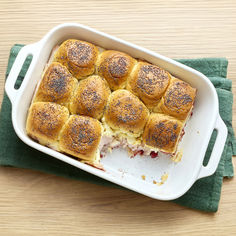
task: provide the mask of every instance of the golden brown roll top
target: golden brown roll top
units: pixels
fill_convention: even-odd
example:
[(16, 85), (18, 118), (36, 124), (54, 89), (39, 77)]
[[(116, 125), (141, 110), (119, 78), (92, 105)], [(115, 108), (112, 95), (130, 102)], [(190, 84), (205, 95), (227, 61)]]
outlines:
[(136, 136), (141, 134), (146, 123), (148, 119), (149, 112), (145, 105), (134, 95), (128, 91), (120, 89), (122, 90), (117, 90), (112, 93), (109, 98), (107, 108), (104, 113), (105, 121), (112, 129), (124, 132), (125, 133), (130, 133), (136, 135)]
[(97, 75), (93, 75), (79, 82), (79, 85), (75, 91), (72, 99), (70, 105), (70, 110), (72, 114), (77, 114), (89, 116), (94, 118), (99, 119), (101, 118), (104, 112), (107, 101), (110, 94), (110, 90), (106, 80)]
[(139, 62), (128, 79), (126, 88), (141, 99), (148, 108), (152, 108), (157, 105), (157, 104), (164, 93), (170, 81), (170, 74), (166, 71), (157, 66), (144, 62)]
[(102, 131), (102, 127), (99, 121), (90, 117), (81, 116), (77, 115), (71, 115), (70, 117), (64, 126), (60, 134), (59, 143), (60, 150), (66, 153), (87, 161), (92, 164), (97, 161), (95, 160), (100, 158), (98, 148), (101, 137)]
[(183, 123), (169, 116), (161, 114), (156, 113), (152, 113), (150, 116), (148, 121), (145, 127), (142, 137), (143, 143), (149, 147), (158, 149), (161, 151), (168, 153), (175, 153), (178, 142), (181, 132), (183, 128)]
[(54, 61), (60, 62), (62, 64), (68, 68), (68, 69), (72, 74), (74, 76), (78, 79), (84, 78), (85, 77), (94, 73), (95, 69), (95, 64), (97, 60), (98, 54), (99, 53), (98, 48), (94, 45), (90, 43), (84, 41), (73, 39), (68, 39), (60, 45), (54, 56)]
[(63, 105), (67, 106), (69, 102), (75, 87), (78, 83), (78, 82), (70, 73), (65, 66), (61, 65), (60, 63), (54, 62), (44, 71), (43, 77), (36, 93), (36, 95), (34, 99), (34, 102), (40, 102), (38, 101), (47, 102), (54, 102)]
[[(99, 156), (99, 143), (103, 134), (106, 145), (114, 145), (118, 142), (123, 145), (127, 140), (127, 147), (135, 151), (143, 147), (148, 150), (161, 151), (168, 153), (174, 153), (176, 149), (183, 127), (192, 109), (197, 90), (183, 81), (172, 77), (168, 72), (157, 66), (143, 61), (139, 61), (122, 52), (111, 50), (105, 50), (85, 41), (70, 39), (63, 42), (51, 58), (53, 60), (44, 73), (35, 95), (27, 117), (26, 131), (28, 135), (43, 145), (76, 157), (87, 163), (98, 166)], [(99, 121), (103, 117), (104, 130)], [(157, 113), (150, 114), (148, 109)]]
[(190, 85), (183, 81), (175, 78), (173, 78), (169, 86), (157, 107), (153, 110), (165, 113), (175, 117), (181, 120), (186, 119), (193, 106), (194, 101), (196, 94), (196, 89), (191, 87)]
[(129, 76), (136, 62), (136, 60), (124, 53), (117, 51), (111, 50), (107, 50), (100, 54), (97, 64), (98, 69), (97, 67), (98, 74), (106, 79), (109, 85), (112, 90), (122, 89), (125, 88), (127, 79)]
[(37, 102), (32, 104), (29, 110), (26, 126), (26, 131), (28, 135), (32, 138), (36, 140), (43, 145), (49, 146), (56, 150), (58, 149), (57, 146), (58, 136), (62, 127), (65, 123), (69, 117), (69, 112), (67, 108), (63, 106), (53, 103), (41, 102)]

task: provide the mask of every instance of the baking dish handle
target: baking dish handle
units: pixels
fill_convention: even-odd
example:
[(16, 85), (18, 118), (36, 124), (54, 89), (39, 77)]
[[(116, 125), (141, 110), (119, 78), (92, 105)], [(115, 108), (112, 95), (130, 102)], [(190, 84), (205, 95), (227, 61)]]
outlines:
[[(34, 57), (35, 52), (36, 44), (29, 44), (31, 45), (24, 46), (19, 52), (13, 64), (9, 74), (6, 80), (5, 89), (6, 92), (12, 104), (13, 104), (17, 95), (17, 93), (19, 89), (15, 89), (14, 87), (19, 74), (26, 59), (28, 55), (33, 55)], [(27, 73), (29, 70), (28, 68), (28, 70)]]
[(208, 163), (207, 166), (202, 166), (198, 179), (212, 175), (216, 170), (220, 161), (222, 153), (223, 153), (224, 147), (227, 137), (228, 131), (226, 126), (220, 116), (219, 114), (215, 124), (215, 129), (216, 129), (218, 133), (217, 134), (216, 140)]

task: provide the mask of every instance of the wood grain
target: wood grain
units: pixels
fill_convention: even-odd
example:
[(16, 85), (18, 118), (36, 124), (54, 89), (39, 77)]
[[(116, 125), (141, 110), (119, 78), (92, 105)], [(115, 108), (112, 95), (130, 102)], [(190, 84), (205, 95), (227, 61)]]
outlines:
[[(182, 207), (170, 202), (157, 201), (129, 191), (109, 188), (62, 178), (29, 170), (1, 167), (0, 172), (0, 235), (139, 235), (181, 235), (185, 234), (198, 235), (231, 235), (236, 234), (236, 180), (224, 180), (219, 211), (215, 214), (204, 213)], [(66, 1), (56, 0), (47, 1), (25, 0), (20, 1), (0, 0), (0, 65), (0, 100), (1, 102), (4, 89), (4, 77), (10, 48), (15, 43), (29, 44), (38, 41), (46, 32), (59, 23), (68, 22), (76, 22), (84, 24), (142, 46), (173, 58), (226, 57), (229, 61), (228, 78), (233, 81), (233, 91), (236, 95), (236, 2), (232, 0), (210, 1), (195, 1), (161, 0), (131, 1), (119, 0), (115, 1), (101, 0)], [(236, 104), (234, 104), (233, 113), (233, 125), (235, 131), (236, 125)]]

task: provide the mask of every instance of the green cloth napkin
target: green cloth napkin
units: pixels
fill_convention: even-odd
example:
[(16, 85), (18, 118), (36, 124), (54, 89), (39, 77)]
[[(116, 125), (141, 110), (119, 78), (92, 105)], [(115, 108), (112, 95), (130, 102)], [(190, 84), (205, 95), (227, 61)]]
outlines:
[[(228, 79), (226, 79), (228, 61), (223, 58), (204, 58), (202, 59), (182, 59), (178, 61), (195, 69), (203, 73), (211, 80), (215, 87), (219, 98), (220, 110), (220, 114), (228, 128), (228, 135), (226, 144), (217, 170), (214, 175), (198, 180), (185, 195), (174, 201), (179, 204), (192, 208), (210, 212), (215, 212), (218, 208), (220, 197), (223, 177), (233, 177), (232, 155), (236, 155), (236, 142), (232, 126), (232, 111), (233, 95), (231, 91), (232, 82)], [(0, 116), (0, 165), (9, 166), (32, 169), (84, 181), (88, 181), (97, 184), (108, 186), (118, 187), (118, 186), (88, 173), (45, 154), (33, 149), (22, 142), (15, 133), (12, 125), (11, 116), (11, 104), (5, 93), (4, 95)], [(23, 46), (16, 44), (11, 49), (6, 76), (7, 77), (14, 61), (18, 53)], [(19, 87), (21, 82), (23, 79), (32, 58), (28, 57), (24, 64), (17, 81), (16, 87)], [(214, 131), (204, 161), (206, 163), (209, 157), (215, 140), (216, 135)]]

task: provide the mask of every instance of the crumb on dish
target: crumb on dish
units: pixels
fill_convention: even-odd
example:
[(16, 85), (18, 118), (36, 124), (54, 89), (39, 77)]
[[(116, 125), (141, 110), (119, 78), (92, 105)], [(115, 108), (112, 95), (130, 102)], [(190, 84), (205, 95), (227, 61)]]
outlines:
[(144, 180), (146, 180), (146, 176), (144, 175), (143, 175), (140, 177)]
[(158, 182), (154, 180), (153, 179), (153, 184), (155, 184), (159, 186), (163, 185), (167, 180), (168, 178), (168, 173), (166, 173), (161, 176), (161, 180), (162, 181)]

